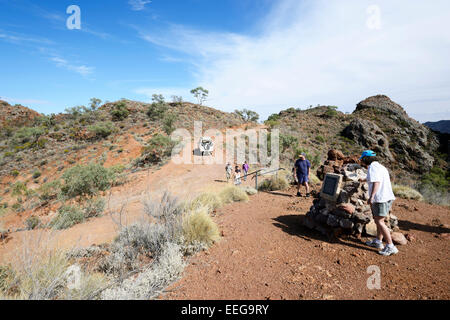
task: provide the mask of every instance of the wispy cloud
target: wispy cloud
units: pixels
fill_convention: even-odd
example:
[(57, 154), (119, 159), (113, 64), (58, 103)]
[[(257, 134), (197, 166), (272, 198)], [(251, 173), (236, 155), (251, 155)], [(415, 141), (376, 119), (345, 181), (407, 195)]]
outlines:
[(139, 11), (144, 10), (146, 5), (151, 3), (153, 1), (149, 0), (129, 0), (128, 2), (132, 9), (132, 10), (137, 11)]
[(368, 8), (374, 2), (365, 0), (334, 1), (324, 0), (281, 0), (256, 28), (260, 33), (250, 36), (241, 34), (196, 30), (187, 26), (173, 25), (162, 32), (139, 31), (139, 36), (152, 44), (181, 52), (194, 67), (197, 83), (209, 89), (211, 102), (230, 111), (242, 106), (249, 106), (266, 116), (284, 107), (293, 106), (303, 107), (319, 104), (338, 105), (346, 111), (353, 111), (355, 104), (368, 96), (380, 93), (388, 94), (393, 99), (407, 107), (408, 113), (415, 114), (425, 107), (436, 113), (444, 106), (449, 110), (448, 99), (433, 104), (415, 102), (440, 97), (442, 90), (450, 91), (450, 65), (447, 60), (450, 55), (450, 1), (436, 0), (433, 4), (423, 1), (399, 1), (378, 0), (382, 28), (378, 30), (367, 28)]
[(92, 74), (94, 70), (94, 68), (83, 65), (76, 65), (62, 58), (57, 56), (53, 56), (50, 60), (54, 62), (57, 66), (79, 74), (83, 76), (87, 76)]
[(16, 44), (30, 44), (49, 45), (54, 44), (54, 42), (50, 40), (41, 37), (25, 35), (6, 31), (4, 31), (0, 29), (0, 40), (1, 40)]

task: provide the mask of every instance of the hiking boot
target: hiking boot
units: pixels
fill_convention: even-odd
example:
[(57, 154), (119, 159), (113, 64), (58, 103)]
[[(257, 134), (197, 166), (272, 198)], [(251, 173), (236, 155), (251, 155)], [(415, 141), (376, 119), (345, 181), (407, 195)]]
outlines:
[(312, 194), (308, 193), (306, 195), (307, 198), (311, 197), (311, 195)]
[(302, 197), (302, 194), (299, 192), (297, 192), (297, 197)]
[(396, 254), (399, 252), (397, 248), (394, 246), (390, 246), (386, 245), (386, 246), (383, 250), (379, 251), (379, 254), (384, 256), (388, 256)]
[(374, 240), (369, 241), (368, 240), (365, 244), (371, 247), (379, 249), (383, 249), (385, 248), (382, 243), (382, 242), (377, 239), (372, 239)]

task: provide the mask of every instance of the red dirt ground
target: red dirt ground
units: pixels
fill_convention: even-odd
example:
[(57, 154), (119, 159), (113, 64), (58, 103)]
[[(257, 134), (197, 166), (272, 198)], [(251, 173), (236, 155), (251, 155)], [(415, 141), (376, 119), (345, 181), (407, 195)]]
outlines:
[[(291, 197), (296, 191), (292, 189), (278, 194), (261, 193), (251, 198), (250, 202), (232, 204), (220, 210), (216, 219), (223, 233), (223, 239), (208, 251), (199, 254), (192, 259), (181, 280), (171, 286), (163, 299), (270, 299), (274, 300), (287, 299), (450, 299), (449, 228), (450, 209), (418, 202), (399, 199), (394, 203), (393, 212), (399, 219), (400, 231), (416, 239), (404, 246), (398, 246), (400, 253), (390, 257), (380, 256), (375, 249), (367, 247), (362, 243), (366, 238), (360, 240), (351, 237), (331, 243), (319, 234), (302, 226), (301, 222), (312, 203), (312, 199)], [(367, 268), (372, 265), (379, 266), (381, 273), (381, 290), (368, 290), (366, 281), (374, 273), (367, 273)]]

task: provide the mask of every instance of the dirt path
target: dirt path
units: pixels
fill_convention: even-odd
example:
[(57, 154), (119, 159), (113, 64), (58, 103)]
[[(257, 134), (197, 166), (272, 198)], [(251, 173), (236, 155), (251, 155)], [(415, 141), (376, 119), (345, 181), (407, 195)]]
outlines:
[[(212, 159), (208, 157), (195, 156), (191, 156), (192, 164), (177, 164), (172, 161), (158, 169), (137, 172), (129, 175), (127, 184), (114, 188), (103, 197), (107, 200), (107, 211), (102, 217), (92, 219), (69, 229), (59, 231), (47, 230), (39, 230), (15, 232), (4, 242), (0, 243), (0, 263), (12, 261), (17, 252), (24, 244), (35, 239), (43, 238), (48, 239), (59, 248), (70, 249), (76, 246), (84, 247), (96, 244), (108, 243), (114, 239), (119, 228), (110, 216), (113, 212), (116, 222), (119, 217), (116, 212), (122, 212), (122, 223), (127, 225), (143, 216), (143, 201), (150, 198), (158, 198), (163, 192), (167, 191), (185, 201), (191, 200), (201, 193), (207, 191), (216, 191), (224, 188), (227, 184), (225, 180), (225, 164), (217, 164), (211, 163)], [(23, 227), (22, 219), (13, 213), (1, 219), (5, 227), (14, 229)], [(52, 212), (49, 216), (45, 217), (48, 222), (58, 213)], [(191, 155), (193, 150), (187, 145), (184, 152)], [(245, 185), (254, 185), (254, 180), (248, 180)]]
[[(313, 201), (286, 196), (261, 193), (251, 198), (251, 202), (234, 204), (221, 209), (216, 220), (224, 234), (223, 239), (207, 252), (200, 253), (192, 259), (181, 280), (170, 288), (171, 292), (165, 295), (164, 299), (383, 299), (450, 299), (450, 265), (449, 238), (444, 233), (449, 233), (450, 209), (412, 201), (397, 200), (394, 206), (394, 213), (399, 217), (401, 232), (412, 235), (416, 239), (405, 246), (399, 246), (400, 254), (389, 258), (378, 255), (375, 250), (364, 246), (360, 240), (349, 238), (336, 243), (330, 243), (318, 234), (301, 226), (301, 221)], [(379, 266), (381, 273), (381, 290), (368, 290), (367, 285), (367, 268), (372, 265)], [(293, 195), (295, 190), (290, 190), (286, 195)]]

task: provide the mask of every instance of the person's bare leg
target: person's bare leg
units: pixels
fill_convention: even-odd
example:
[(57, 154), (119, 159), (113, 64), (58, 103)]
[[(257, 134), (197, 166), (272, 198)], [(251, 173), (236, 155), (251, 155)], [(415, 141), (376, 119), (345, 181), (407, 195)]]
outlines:
[(386, 243), (391, 245), (393, 244), (389, 229), (386, 226), (384, 221), (385, 217), (374, 217), (375, 222), (377, 226), (377, 234), (380, 233), (381, 233), (381, 240), (382, 240), (384, 236)]
[(310, 192), (310, 188), (308, 182), (306, 182), (305, 185), (306, 189), (306, 193), (309, 194)]

